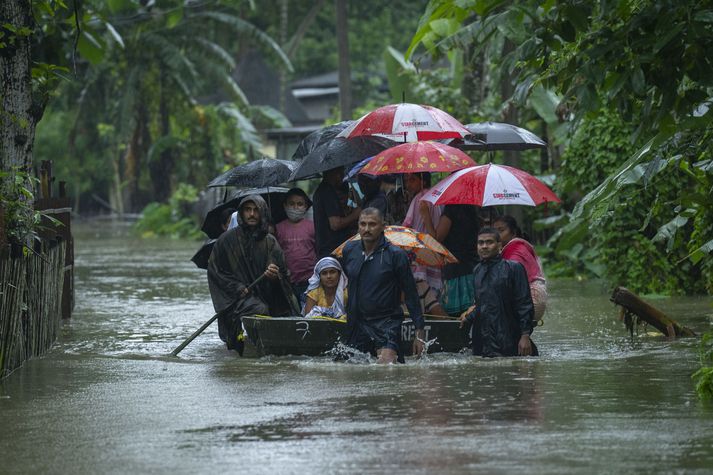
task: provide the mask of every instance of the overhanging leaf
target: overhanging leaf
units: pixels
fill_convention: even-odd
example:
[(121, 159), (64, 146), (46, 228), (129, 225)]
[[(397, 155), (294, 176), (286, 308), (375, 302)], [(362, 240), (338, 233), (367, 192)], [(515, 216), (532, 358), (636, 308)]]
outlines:
[(107, 29), (111, 36), (118, 45), (123, 49), (125, 48), (125, 45), (122, 37), (121, 36), (111, 23), (105, 21), (105, 25)]
[(84, 30), (80, 35), (77, 44), (77, 48), (82, 57), (83, 57), (93, 64), (97, 64), (101, 62), (104, 56), (104, 48), (99, 39), (98, 39), (88, 31)]

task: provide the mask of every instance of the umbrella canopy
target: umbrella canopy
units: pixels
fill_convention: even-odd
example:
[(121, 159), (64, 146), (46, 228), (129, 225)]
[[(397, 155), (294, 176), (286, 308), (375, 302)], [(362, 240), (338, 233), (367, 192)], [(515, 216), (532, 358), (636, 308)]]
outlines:
[(288, 190), (287, 188), (277, 187), (268, 187), (266, 188), (257, 188), (241, 190), (235, 193), (226, 201), (218, 205), (207, 213), (201, 229), (209, 238), (218, 238), (223, 232), (221, 220), (221, 215), (222, 211), (228, 208), (233, 208), (237, 209), (241, 199), (249, 195), (257, 194), (263, 197), (270, 209), (273, 224), (284, 220), (286, 216), (283, 206), (284, 198)]
[(464, 150), (482, 150), (486, 151), (507, 150), (525, 150), (535, 148), (546, 148), (547, 144), (535, 134), (526, 129), (511, 124), (495, 122), (484, 122), (482, 123), (472, 123), (465, 126), (473, 135), (476, 139), (471, 137), (464, 140), (454, 140), (449, 144)]
[[(344, 182), (355, 180), (357, 175), (363, 167), (371, 161), (375, 157), (368, 157), (363, 160), (352, 166), (352, 168), (345, 173), (345, 177), (343, 179)], [(369, 175), (372, 176), (374, 175)]]
[(297, 162), (268, 158), (257, 160), (239, 165), (225, 172), (212, 180), (207, 187), (231, 186), (242, 187), (261, 187), (276, 186), (287, 181), (297, 165)]
[(432, 106), (404, 103), (384, 106), (367, 114), (341, 132), (338, 137), (352, 137), (368, 135), (382, 136), (399, 142), (414, 142), (422, 140), (429, 140), (466, 137), (472, 133), (464, 125), (445, 112)]
[(296, 150), (292, 156), (292, 160), (301, 160), (318, 147), (334, 139), (337, 135), (354, 122), (355, 121), (349, 120), (324, 127), (311, 133), (301, 141)]
[(342, 166), (348, 166), (375, 155), (381, 151), (394, 145), (394, 141), (381, 137), (372, 137), (364, 136), (350, 139), (344, 138), (336, 138), (318, 147), (304, 158), (289, 178), (290, 181), (309, 178), (319, 173)]
[(464, 169), (454, 173), (431, 188), (422, 199), (435, 205), (458, 204), (464, 204), (482, 206), (507, 205), (518, 205), (535, 206), (544, 202), (560, 202), (559, 198), (545, 185), (533, 176), (519, 169), (502, 165), (487, 164)]
[[(408, 253), (410, 261), (421, 265), (430, 266), (441, 267), (447, 264), (459, 262), (443, 245), (429, 235), (424, 233), (420, 233), (411, 228), (400, 226), (386, 226), (384, 232), (386, 238), (394, 245), (403, 249)], [(331, 253), (341, 259), (344, 248), (348, 242), (362, 239), (357, 233), (356, 235), (343, 243)]]
[(194, 255), (191, 259), (192, 263), (193, 261), (197, 267), (203, 269), (207, 269), (208, 265), (208, 261), (214, 245), (217, 239), (207, 239), (198, 251)]
[(381, 152), (366, 164), (359, 172), (374, 175), (380, 175), (398, 173), (441, 172), (451, 172), (477, 165), (472, 159), (460, 150), (438, 142), (414, 142), (401, 144)]

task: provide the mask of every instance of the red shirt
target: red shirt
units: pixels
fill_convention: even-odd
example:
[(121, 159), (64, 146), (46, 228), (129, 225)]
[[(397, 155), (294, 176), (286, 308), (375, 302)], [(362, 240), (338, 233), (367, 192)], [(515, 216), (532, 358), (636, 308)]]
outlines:
[(539, 260), (532, 245), (524, 239), (518, 238), (514, 238), (504, 246), (501, 253), (502, 258), (515, 261), (521, 263), (525, 268), (528, 278), (528, 282), (531, 282), (537, 278), (544, 278), (544, 274), (540, 265)]

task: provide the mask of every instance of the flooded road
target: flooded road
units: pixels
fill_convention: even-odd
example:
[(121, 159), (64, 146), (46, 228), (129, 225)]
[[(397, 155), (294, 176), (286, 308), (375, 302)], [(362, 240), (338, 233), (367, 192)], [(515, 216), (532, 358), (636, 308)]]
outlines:
[[(30, 361), (0, 384), (0, 449), (3, 473), (215, 473), (219, 472), (276, 473), (567, 473), (710, 473), (713, 468), (713, 408), (698, 401), (689, 375), (698, 368), (696, 339), (669, 340), (643, 334), (632, 342), (608, 299), (609, 290), (596, 283), (553, 282), (545, 327), (539, 327), (533, 336), (541, 351), (541, 358), (485, 360), (466, 355), (430, 355), (428, 359), (391, 367), (333, 362), (327, 358), (281, 358), (243, 359), (223, 348), (214, 325), (175, 358), (165, 356), (213, 314), (204, 274), (188, 260), (199, 244), (179, 241), (137, 240), (124, 228), (94, 223), (97, 232), (80, 225), (76, 233), (76, 306), (73, 319), (63, 327), (59, 340), (47, 357)], [(711, 298), (669, 298), (652, 303), (698, 333), (711, 329)]]

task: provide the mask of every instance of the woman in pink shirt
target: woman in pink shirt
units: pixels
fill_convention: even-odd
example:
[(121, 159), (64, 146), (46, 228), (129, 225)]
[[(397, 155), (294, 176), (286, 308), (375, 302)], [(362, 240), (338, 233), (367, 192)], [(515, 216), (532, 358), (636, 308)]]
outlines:
[(503, 259), (512, 260), (521, 263), (525, 268), (528, 277), (534, 308), (534, 321), (540, 321), (546, 308), (547, 296), (547, 291), (546, 282), (540, 261), (532, 245), (526, 240), (521, 237), (522, 233), (516, 221), (512, 216), (505, 215), (499, 217), (494, 221), (493, 226), (498, 232), (500, 236), (502, 248), (501, 255)]
[(290, 273), (290, 279), (293, 290), (300, 304), (300, 309), (304, 304), (305, 297), (304, 293), (307, 288), (309, 279), (312, 275), (316, 260), (316, 248), (314, 223), (305, 217), (307, 211), (312, 204), (305, 192), (299, 188), (291, 188), (286, 195), (284, 206), (288, 218), (275, 225), (275, 235), (284, 253), (287, 266)]
[[(439, 224), (443, 206), (434, 206), (420, 199), (429, 191), (431, 183), (431, 174), (425, 173), (411, 173), (404, 176), (404, 186), (413, 197), (404, 221), (403, 226), (412, 228), (419, 232), (435, 235), (432, 231)], [(440, 303), (440, 296), (443, 285), (441, 278), (441, 268), (425, 266), (412, 263), (412, 270), (421, 302), (423, 312), (427, 314), (440, 315), (447, 315)]]

